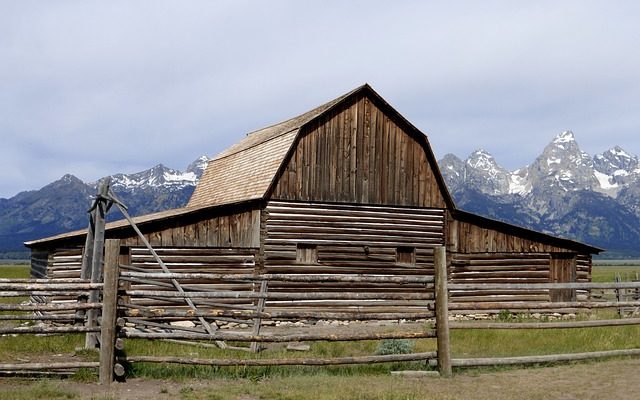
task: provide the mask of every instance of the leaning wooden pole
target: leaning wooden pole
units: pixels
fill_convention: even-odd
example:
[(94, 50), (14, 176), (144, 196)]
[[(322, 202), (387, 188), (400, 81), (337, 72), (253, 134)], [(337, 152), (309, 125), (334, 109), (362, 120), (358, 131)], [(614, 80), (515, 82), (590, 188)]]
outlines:
[(117, 306), (117, 298), (119, 266), (120, 240), (108, 239), (105, 244), (104, 286), (103, 293), (103, 302), (101, 326), (100, 355), (99, 380), (101, 385), (109, 385), (113, 379), (116, 332)]
[[(129, 214), (127, 210), (119, 201), (115, 201), (115, 203), (118, 208), (134, 230), (142, 242), (152, 255), (164, 273), (171, 273), (171, 272), (153, 248), (144, 235), (139, 229)], [(198, 319), (209, 334), (214, 335), (217, 328), (211, 324), (202, 317), (198, 317)], [(184, 290), (176, 279), (170, 279), (172, 284), (180, 294), (185, 294)], [(193, 311), (197, 312), (198, 309), (190, 298), (185, 298), (185, 302)], [(219, 348), (226, 349), (227, 347), (226, 343), (219, 341), (215, 341)], [(111, 198), (116, 198), (112, 193)]]
[(450, 377), (452, 373), (451, 353), (448, 320), (448, 302), (447, 279), (446, 254), (446, 250), (444, 246), (439, 246), (434, 249), (435, 279), (435, 294), (436, 316), (437, 352), (438, 368), (441, 376), (446, 377)]

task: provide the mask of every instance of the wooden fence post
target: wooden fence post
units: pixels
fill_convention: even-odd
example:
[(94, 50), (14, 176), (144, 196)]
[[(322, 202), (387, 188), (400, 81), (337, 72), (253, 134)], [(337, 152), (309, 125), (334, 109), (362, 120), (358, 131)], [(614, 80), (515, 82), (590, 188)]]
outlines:
[(449, 378), (452, 374), (451, 354), (448, 319), (448, 299), (447, 280), (446, 249), (443, 245), (434, 249), (435, 279), (435, 294), (436, 316), (437, 349), (438, 367), (441, 376)]
[[(93, 243), (91, 259), (90, 272), (91, 282), (96, 283), (102, 280), (104, 242), (105, 234), (105, 218), (107, 210), (107, 205), (105, 199), (108, 193), (110, 182), (110, 177), (99, 184), (97, 197), (94, 204), (95, 208), (92, 212), (93, 220)], [(97, 310), (88, 310), (86, 324), (90, 327), (94, 327), (98, 325), (97, 321), (98, 317)], [(85, 344), (85, 348), (91, 349), (96, 347), (98, 343), (97, 336), (92, 333), (86, 335)], [(98, 302), (99, 298), (99, 290), (93, 290), (89, 292), (89, 302), (92, 303)], [(83, 270), (80, 275), (85, 275), (89, 272), (84, 271), (86, 258), (83, 255)], [(88, 236), (91, 230), (89, 227)], [(88, 249), (84, 249), (86, 254)]]
[(103, 301), (101, 327), (99, 381), (101, 385), (109, 385), (113, 379), (113, 375), (116, 333), (117, 303), (120, 247), (120, 240), (108, 239), (105, 244), (104, 284), (103, 293)]

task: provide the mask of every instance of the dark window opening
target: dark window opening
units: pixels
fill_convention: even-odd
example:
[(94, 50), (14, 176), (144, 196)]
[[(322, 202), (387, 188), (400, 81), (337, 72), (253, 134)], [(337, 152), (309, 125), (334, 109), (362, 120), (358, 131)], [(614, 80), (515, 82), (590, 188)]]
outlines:
[(412, 266), (416, 264), (416, 256), (414, 247), (398, 247), (396, 250), (396, 263), (404, 265), (412, 265)]
[(317, 246), (313, 244), (302, 243), (298, 243), (296, 250), (296, 262), (300, 264), (318, 264), (318, 257)]

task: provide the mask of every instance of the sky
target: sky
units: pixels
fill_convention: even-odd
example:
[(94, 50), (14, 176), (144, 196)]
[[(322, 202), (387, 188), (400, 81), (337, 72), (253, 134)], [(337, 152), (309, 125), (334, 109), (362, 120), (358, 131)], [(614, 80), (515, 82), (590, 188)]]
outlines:
[(37, 189), (69, 173), (85, 181), (94, 181), (109, 174), (138, 172), (160, 163), (181, 170), (201, 155), (213, 156), (251, 131), (293, 117), (367, 83), (427, 136), (438, 159), (450, 152), (463, 159), (479, 147), (491, 153), (502, 166), (513, 170), (532, 162), (557, 134), (572, 129), (581, 148), (592, 156), (618, 144), (631, 154), (640, 154), (640, 1), (622, 1), (320, 1), (18, 1), (0, 0), (0, 198), (9, 198), (22, 191)]

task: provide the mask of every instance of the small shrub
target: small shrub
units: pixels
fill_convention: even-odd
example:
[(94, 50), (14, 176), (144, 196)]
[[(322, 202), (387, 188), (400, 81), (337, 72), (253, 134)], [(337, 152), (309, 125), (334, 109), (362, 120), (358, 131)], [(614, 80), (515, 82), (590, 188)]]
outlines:
[(413, 341), (405, 339), (386, 339), (380, 342), (375, 354), (379, 355), (402, 354), (408, 354), (413, 351), (414, 345)]
[(498, 314), (498, 320), (502, 322), (506, 322), (511, 320), (512, 316), (511, 312), (509, 310), (503, 309)]

